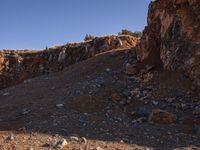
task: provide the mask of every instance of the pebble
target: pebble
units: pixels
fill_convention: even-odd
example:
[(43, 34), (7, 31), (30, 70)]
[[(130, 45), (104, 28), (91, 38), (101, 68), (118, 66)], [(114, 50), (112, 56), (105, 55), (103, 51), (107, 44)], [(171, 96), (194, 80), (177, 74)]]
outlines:
[(4, 96), (8, 96), (10, 94), (7, 92), (2, 95)]
[(195, 133), (200, 134), (200, 125), (195, 125), (194, 127)]
[(56, 104), (57, 109), (58, 108), (60, 108), (64, 107), (64, 104)]
[(137, 108), (135, 112), (136, 114), (141, 116), (142, 117), (149, 117), (150, 113), (145, 107), (140, 107), (138, 108)]
[(193, 114), (196, 115), (200, 115), (200, 106), (196, 106), (194, 109)]
[(121, 96), (117, 93), (113, 93), (111, 96), (111, 99), (114, 101), (120, 101), (121, 100)]
[(158, 105), (158, 101), (152, 101), (153, 105)]
[(12, 134), (6, 138), (8, 139), (6, 140), (13, 141), (14, 139), (14, 135)]
[(131, 94), (132, 93), (128, 90), (125, 90), (122, 92), (124, 96), (129, 97)]
[(103, 148), (99, 147), (97, 147), (96, 150), (103, 150)]
[(26, 84), (31, 82), (31, 79), (27, 79), (29, 80), (24, 80), (25, 85)]
[(31, 110), (25, 109), (23, 109), (22, 114), (22, 115), (26, 115), (31, 112)]
[(70, 139), (75, 141), (79, 141), (79, 138), (75, 136), (71, 136)]
[(147, 121), (147, 118), (145, 117), (141, 117), (137, 119), (132, 121), (132, 123), (135, 123), (133, 124), (138, 123), (139, 123), (139, 124)]
[(112, 70), (109, 68), (107, 68), (106, 71), (109, 72)]
[(136, 65), (132, 65), (128, 63), (126, 65), (126, 74), (129, 75), (134, 75), (138, 73), (138, 71), (136, 67)]
[(81, 138), (82, 142), (84, 142), (86, 144), (87, 143), (87, 139), (84, 137)]
[(176, 116), (173, 114), (164, 110), (157, 109), (153, 109), (155, 110), (152, 110), (152, 112), (149, 117), (149, 121), (154, 123), (163, 124), (170, 124), (175, 122), (176, 120)]
[(61, 149), (68, 145), (67, 141), (65, 140), (67, 139), (62, 139), (60, 140), (55, 140), (50, 143), (50, 147), (52, 147), (56, 149)]

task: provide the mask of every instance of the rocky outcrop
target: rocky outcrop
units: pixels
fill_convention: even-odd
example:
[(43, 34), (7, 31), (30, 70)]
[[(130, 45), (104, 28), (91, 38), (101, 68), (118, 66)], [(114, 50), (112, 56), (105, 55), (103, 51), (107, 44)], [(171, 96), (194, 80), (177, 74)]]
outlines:
[(139, 39), (134, 37), (128, 36), (109, 36), (105, 37), (97, 37), (92, 40), (80, 43), (76, 43), (68, 44), (62, 46), (50, 48), (43, 51), (31, 51), (27, 50), (21, 51), (8, 50), (0, 51), (0, 89), (2, 89), (22, 82), (27, 79), (46, 74), (59, 71), (68, 66), (73, 64), (78, 63), (91, 57), (99, 53), (107, 51), (114, 49), (122, 48), (126, 48), (134, 46), (138, 43)]
[(141, 40), (141, 44), (137, 48), (137, 56), (140, 61), (158, 66), (168, 70), (182, 70), (193, 80), (195, 84), (200, 86), (200, 4), (199, 0), (157, 0), (150, 3), (149, 7), (148, 18), (148, 25), (145, 29)]

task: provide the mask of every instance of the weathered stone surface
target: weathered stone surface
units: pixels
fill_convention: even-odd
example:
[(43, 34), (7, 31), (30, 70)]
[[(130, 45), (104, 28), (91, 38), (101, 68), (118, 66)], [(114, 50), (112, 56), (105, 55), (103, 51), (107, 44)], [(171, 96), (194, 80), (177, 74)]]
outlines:
[(126, 65), (126, 74), (129, 75), (134, 75), (138, 73), (138, 68), (137, 70), (136, 65), (132, 65), (128, 63)]
[(143, 36), (141, 39), (141, 44), (137, 48), (137, 56), (140, 61), (145, 62), (149, 64), (153, 64), (160, 67), (163, 67), (168, 70), (182, 70), (193, 80), (195, 84), (200, 85), (200, 23), (200, 5), (199, 0), (167, 0), (165, 1), (161, 0), (157, 0), (150, 3), (149, 7), (148, 20), (148, 26), (145, 28)]
[(162, 110), (158, 109), (154, 109), (150, 115), (149, 117), (149, 121), (154, 123), (163, 124), (167, 124), (174, 123), (176, 120), (176, 116), (173, 114), (169, 112)]
[(67, 44), (62, 46), (54, 47), (47, 49), (43, 51), (39, 51), (21, 50), (23, 51), (6, 50), (0, 51), (0, 89), (2, 89), (22, 82), (26, 80), (37, 76), (59, 71), (68, 66), (79, 62), (87, 59), (97, 54), (111, 50), (121, 48), (128, 48), (136, 46), (140, 39), (130, 36), (107, 36), (105, 37), (97, 37), (92, 40), (86, 42), (78, 43)]
[(67, 141), (65, 140), (67, 139), (62, 139), (60, 140), (56, 140), (52, 141), (49, 145), (51, 148), (58, 149), (62, 149), (68, 145)]
[(120, 101), (121, 100), (121, 96), (117, 93), (112, 93), (111, 95), (111, 99), (114, 101)]

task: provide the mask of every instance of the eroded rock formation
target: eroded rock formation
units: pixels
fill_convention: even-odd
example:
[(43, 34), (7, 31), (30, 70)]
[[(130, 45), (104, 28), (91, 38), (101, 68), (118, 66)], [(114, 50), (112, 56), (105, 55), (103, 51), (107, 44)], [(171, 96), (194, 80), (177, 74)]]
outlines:
[(156, 0), (149, 5), (148, 22), (148, 26), (145, 28), (141, 43), (137, 49), (137, 56), (140, 61), (144, 62), (151, 63), (157, 66), (161, 66), (165, 69), (172, 70), (182, 70), (193, 80), (195, 84), (200, 85), (200, 0)]
[(22, 82), (27, 79), (46, 74), (59, 71), (65, 67), (77, 63), (93, 56), (96, 54), (114, 49), (121, 48), (128, 48), (134, 46), (138, 43), (139, 39), (129, 36), (108, 36), (106, 37), (99, 37), (87, 42), (80, 43), (66, 44), (67, 45), (52, 48), (42, 51), (31, 51), (27, 50), (21, 51), (8, 50), (0, 51), (0, 89), (2, 89)]

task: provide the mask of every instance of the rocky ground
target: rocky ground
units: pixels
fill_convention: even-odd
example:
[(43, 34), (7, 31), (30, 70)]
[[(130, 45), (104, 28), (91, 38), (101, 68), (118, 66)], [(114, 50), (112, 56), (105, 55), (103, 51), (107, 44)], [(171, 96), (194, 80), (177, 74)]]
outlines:
[(13, 149), (20, 150), (60, 149), (79, 150), (138, 150), (143, 149), (147, 150), (156, 149), (193, 149), (197, 150), (200, 149), (200, 112), (198, 92), (189, 79), (180, 72), (168, 72), (156, 69), (151, 66), (138, 67), (136, 71), (132, 64), (127, 64), (129, 50), (125, 49), (114, 50), (99, 54), (94, 57), (80, 63), (67, 67), (63, 71), (27, 80), (23, 83), (0, 91), (0, 149), (5, 150)]

